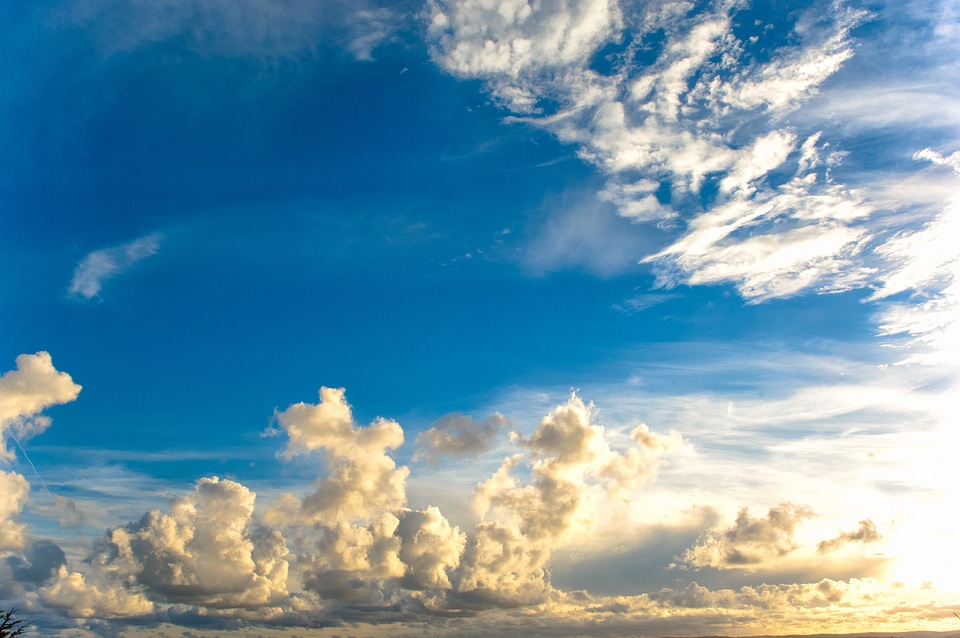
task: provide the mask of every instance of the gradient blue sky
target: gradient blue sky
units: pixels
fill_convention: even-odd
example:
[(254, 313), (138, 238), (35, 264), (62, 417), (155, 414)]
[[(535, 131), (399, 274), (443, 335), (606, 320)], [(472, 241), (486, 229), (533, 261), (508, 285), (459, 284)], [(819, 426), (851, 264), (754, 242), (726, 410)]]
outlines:
[(957, 271), (960, 266), (960, 5), (955, 1), (430, 0), (419, 2), (129, 0), (5, 1), (0, 9), (0, 337), (0, 537), (0, 608), (20, 606), (48, 636), (242, 635), (433, 634), (662, 635), (955, 630), (960, 591), (955, 551), (958, 347)]

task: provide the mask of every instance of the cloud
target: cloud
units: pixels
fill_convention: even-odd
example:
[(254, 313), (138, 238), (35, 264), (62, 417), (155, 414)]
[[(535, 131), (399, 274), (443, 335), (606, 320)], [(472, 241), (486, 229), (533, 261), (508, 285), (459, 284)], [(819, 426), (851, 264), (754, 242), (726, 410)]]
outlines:
[(26, 532), (26, 525), (13, 519), (22, 511), (28, 497), (29, 485), (24, 477), (17, 473), (0, 470), (0, 551), (21, 549), (25, 544)]
[(429, 0), (424, 11), (434, 59), (447, 71), (460, 77), (485, 79), (495, 97), (517, 112), (533, 112), (540, 97), (532, 82), (537, 74), (585, 64), (599, 45), (613, 38), (621, 24), (619, 8), (613, 0), (565, 0), (561, 2), (532, 4), (517, 0), (486, 2), (479, 0), (465, 0), (457, 1)]
[[(832, 182), (825, 169), (835, 156), (816, 173), (809, 157), (817, 134), (796, 154), (795, 133), (782, 125), (783, 117), (809, 99), (854, 53), (851, 31), (866, 15), (839, 2), (818, 2), (793, 14), (786, 39), (776, 39), (759, 24), (744, 34), (739, 3), (722, 3), (695, 13), (681, 3), (649, 3), (628, 16), (601, 0), (540, 5), (464, 1), (430, 3), (428, 32), (435, 61), (454, 76), (482, 78), (495, 98), (522, 117), (513, 119), (551, 131), (563, 142), (578, 144), (578, 156), (597, 167), (608, 180), (600, 196), (633, 222), (654, 222), (673, 230), (688, 228), (671, 246), (644, 258), (658, 270), (657, 285), (733, 283), (746, 298), (756, 301), (794, 295), (803, 291), (834, 292), (865, 284), (872, 271), (857, 259), (870, 234), (862, 223), (873, 208), (854, 190)], [(597, 255), (596, 259), (580, 256), (572, 262), (590, 264), (608, 254), (607, 245), (571, 244), (568, 233), (555, 232), (538, 240), (537, 255), (562, 254), (572, 248)], [(595, 56), (604, 44), (613, 42), (623, 50), (607, 73), (596, 70)], [(643, 37), (663, 33), (654, 61), (643, 66), (630, 60), (643, 49)], [(785, 185), (776, 185), (772, 175), (797, 154), (797, 176)], [(671, 197), (664, 197), (663, 184), (670, 186)]]
[(525, 605), (543, 601), (551, 589), (546, 577), (547, 565), (552, 551), (572, 536), (588, 533), (598, 501), (606, 494), (637, 488), (653, 478), (664, 462), (659, 457), (683, 444), (679, 434), (661, 436), (653, 433), (642, 423), (630, 433), (636, 446), (621, 452), (611, 449), (603, 428), (593, 421), (593, 409), (573, 393), (568, 401), (543, 418), (528, 440), (516, 435), (514, 441), (529, 451), (531, 482), (523, 485), (513, 473), (524, 457), (519, 454), (506, 458), (492, 477), (478, 486), (474, 495), (474, 508), (483, 519), (468, 536), (465, 552), (453, 579), (457, 599), (473, 605)]
[(334, 1), (321, 4), (296, 0), (254, 0), (240, 4), (219, 0), (200, 2), (196, 0), (165, 0), (144, 4), (123, 0), (114, 0), (105, 3), (80, 0), (68, 3), (55, 16), (64, 22), (81, 27), (105, 55), (128, 53), (163, 42), (172, 42), (202, 55), (243, 56), (274, 60), (282, 58), (299, 58), (314, 55), (319, 42), (330, 41), (339, 43), (359, 60), (371, 60), (373, 50), (396, 33), (402, 17), (394, 8), (379, 6), (375, 3)]
[(843, 532), (836, 537), (819, 542), (816, 549), (820, 553), (826, 553), (834, 551), (847, 544), (858, 543), (865, 545), (878, 542), (884, 538), (878, 531), (873, 521), (869, 519), (865, 519), (860, 521), (857, 529), (849, 532)]
[[(288, 551), (280, 533), (257, 524), (253, 519), (255, 494), (239, 483), (213, 477), (199, 480), (193, 493), (170, 501), (167, 513), (152, 509), (138, 521), (109, 530), (87, 561), (109, 577), (105, 582), (137, 582), (137, 591), (152, 600), (222, 608), (256, 608), (273, 606), (285, 601), (288, 564), (285, 557)], [(68, 575), (51, 587), (49, 595), (59, 600), (72, 591), (78, 595), (83, 591), (83, 581)], [(58, 587), (65, 592), (55, 596), (52, 592)], [(133, 607), (142, 611), (143, 604)]]
[(69, 571), (65, 566), (61, 566), (58, 571), (56, 580), (49, 585), (39, 590), (39, 599), (48, 607), (65, 610), (71, 616), (83, 618), (112, 618), (147, 615), (153, 612), (154, 605), (138, 592), (130, 592), (125, 588), (116, 584), (101, 586), (88, 582), (82, 573)]
[(415, 458), (424, 457), (433, 463), (440, 455), (451, 455), (457, 458), (476, 455), (489, 449), (507, 420), (499, 412), (481, 421), (476, 421), (464, 414), (455, 413), (442, 416), (431, 428), (418, 434), (415, 440), (420, 448)]
[[(75, 400), (81, 389), (68, 374), (54, 369), (50, 353), (42, 351), (35, 354), (21, 354), (16, 359), (16, 369), (7, 372), (0, 376), (0, 438), (4, 439), (0, 450), (0, 461), (12, 461), (15, 457), (14, 452), (5, 446), (7, 434), (19, 440), (31, 437), (44, 431), (51, 423), (50, 418), (38, 414), (43, 410), (51, 406)], [(17, 473), (0, 470), (0, 550), (21, 549), (26, 543), (26, 525), (15, 520), (27, 502), (29, 490), (29, 485), (24, 477)]]
[(82, 259), (76, 268), (68, 291), (70, 295), (79, 298), (90, 299), (99, 294), (105, 281), (125, 271), (138, 262), (154, 254), (158, 251), (162, 235), (154, 233), (122, 245), (92, 252)]
[(321, 450), (325, 452), (330, 466), (330, 474), (317, 480), (315, 492), (300, 500), (288, 493), (267, 515), (267, 521), (287, 521), (295, 519), (331, 524), (339, 522), (346, 523), (361, 520), (370, 521), (384, 511), (398, 511), (405, 503), (405, 482), (410, 470), (405, 467), (398, 468), (387, 452), (402, 445), (404, 439), (403, 430), (397, 422), (380, 418), (365, 428), (354, 425), (351, 409), (345, 398), (344, 390), (323, 387), (320, 391), (320, 403), (316, 405), (299, 403), (278, 414), (277, 421), (289, 436), (285, 458)]
[[(57, 371), (53, 366), (50, 353), (42, 351), (35, 354), (21, 354), (16, 359), (17, 368), (0, 376), (0, 435), (4, 438), (9, 433), (21, 440), (43, 432), (51, 423), (49, 418), (37, 415), (47, 407), (74, 401), (82, 388), (74, 382), (68, 373)], [(0, 450), (0, 460), (12, 460), (13, 452), (5, 447)]]
[(466, 543), (466, 535), (460, 532), (459, 527), (453, 526), (445, 519), (438, 508), (431, 506), (422, 511), (407, 510), (402, 514), (396, 533), (401, 541), (398, 557), (405, 566), (401, 583), (404, 588), (417, 590), (451, 588), (450, 573), (458, 567)]
[(796, 528), (804, 520), (813, 517), (813, 511), (807, 506), (800, 506), (785, 502), (770, 509), (765, 518), (753, 518), (746, 507), (740, 510), (733, 526), (729, 528), (711, 530), (695, 546), (684, 553), (682, 560), (693, 567), (712, 567), (720, 569), (752, 569), (780, 558), (798, 548), (793, 539)]
[(41, 584), (50, 579), (59, 572), (59, 568), (66, 564), (66, 557), (63, 550), (56, 544), (48, 540), (40, 540), (31, 544), (26, 553), (25, 557), (15, 556), (6, 557), (6, 562), (11, 569), (15, 581), (37, 584)]

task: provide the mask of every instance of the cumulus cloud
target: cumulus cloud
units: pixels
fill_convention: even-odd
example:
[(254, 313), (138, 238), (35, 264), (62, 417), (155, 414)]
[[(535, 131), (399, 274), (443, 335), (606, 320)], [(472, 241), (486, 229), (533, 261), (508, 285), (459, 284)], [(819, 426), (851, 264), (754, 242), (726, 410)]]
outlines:
[[(198, 480), (194, 493), (170, 501), (167, 513), (152, 509), (138, 521), (109, 530), (88, 562), (114, 581), (136, 582), (143, 595), (152, 600), (224, 608), (271, 607), (285, 600), (288, 565), (286, 558), (288, 552), (281, 534), (253, 521), (255, 494), (239, 483), (213, 477)], [(85, 580), (68, 573), (50, 588), (49, 596), (62, 601), (60, 606), (66, 606), (71, 596), (82, 596)], [(91, 596), (96, 600), (95, 586), (89, 586)], [(142, 610), (144, 605), (138, 604), (134, 608)]]
[(23, 508), (28, 497), (29, 485), (21, 474), (0, 470), (0, 551), (7, 550), (16, 550), (24, 547), (26, 535), (26, 525), (15, 520)]
[[(9, 433), (21, 439), (33, 436), (45, 430), (51, 423), (50, 419), (38, 414), (47, 407), (74, 401), (82, 388), (74, 382), (69, 374), (56, 370), (49, 353), (41, 351), (35, 354), (21, 354), (16, 359), (16, 369), (6, 372), (0, 379), (0, 435), (4, 438)], [(11, 460), (14, 453), (3, 446), (0, 450), (0, 459)]]
[(288, 493), (267, 516), (268, 520), (282, 522), (296, 519), (329, 524), (371, 520), (383, 512), (398, 511), (406, 502), (405, 486), (409, 468), (399, 467), (387, 452), (400, 446), (404, 439), (403, 430), (397, 422), (381, 418), (366, 427), (358, 427), (353, 421), (351, 409), (345, 398), (344, 390), (323, 387), (320, 391), (320, 404), (299, 403), (278, 414), (277, 421), (289, 436), (286, 457), (318, 451), (324, 451), (330, 467), (328, 475), (317, 480), (315, 492), (300, 499)]
[(139, 592), (132, 592), (124, 587), (115, 584), (101, 585), (88, 582), (82, 573), (69, 571), (65, 566), (60, 566), (55, 581), (39, 590), (39, 598), (46, 605), (52, 608), (65, 610), (69, 615), (82, 618), (112, 618), (149, 615), (154, 609), (154, 605)]
[(464, 456), (475, 456), (489, 448), (507, 421), (501, 414), (495, 414), (482, 421), (477, 421), (466, 415), (456, 413), (446, 415), (437, 420), (431, 428), (418, 434), (415, 440), (420, 448), (416, 458), (424, 457), (432, 462), (442, 455), (450, 455), (460, 458)]
[(819, 542), (816, 550), (820, 553), (826, 553), (834, 551), (848, 544), (858, 543), (862, 545), (866, 545), (876, 543), (882, 540), (883, 536), (879, 533), (873, 521), (869, 519), (865, 519), (860, 521), (857, 529), (850, 531), (841, 533), (836, 537)]
[(430, 589), (448, 589), (452, 586), (449, 579), (450, 573), (458, 567), (465, 545), (466, 537), (457, 526), (452, 526), (443, 516), (438, 508), (431, 506), (422, 511), (406, 510), (401, 516), (396, 533), (401, 541), (398, 557), (404, 565), (404, 573), (401, 583), (405, 588), (417, 590)]
[(807, 506), (784, 502), (770, 509), (764, 518), (753, 518), (746, 507), (740, 510), (733, 526), (725, 529), (713, 529), (703, 536), (697, 545), (685, 552), (681, 560), (694, 567), (712, 567), (720, 569), (730, 569), (741, 568), (752, 569), (776, 560), (795, 550), (798, 546), (793, 539), (796, 528), (805, 520), (813, 517), (813, 511)]
[(478, 486), (474, 494), (475, 510), (483, 519), (468, 537), (465, 552), (453, 580), (455, 591), (460, 600), (483, 605), (520, 605), (540, 602), (550, 589), (545, 574), (552, 550), (568, 539), (573, 532), (586, 533), (595, 514), (595, 502), (606, 493), (637, 488), (653, 478), (663, 463), (661, 455), (683, 444), (679, 434), (663, 436), (650, 432), (646, 425), (640, 423), (630, 434), (636, 446), (621, 452), (612, 449), (602, 426), (595, 423), (593, 407), (573, 394), (568, 401), (543, 418), (528, 440), (515, 435), (515, 441), (529, 452), (531, 483), (521, 483), (513, 472), (523, 461), (521, 453), (506, 458), (492, 477)]
[[(82, 386), (75, 384), (69, 374), (56, 370), (49, 353), (41, 351), (35, 354), (21, 354), (16, 359), (16, 368), (0, 376), (0, 439), (4, 440), (0, 448), (0, 461), (10, 461), (14, 459), (14, 452), (6, 447), (6, 438), (9, 434), (19, 440), (33, 436), (48, 428), (52, 420), (39, 413), (50, 406), (72, 401), (78, 396)], [(29, 491), (29, 485), (24, 477), (17, 473), (0, 470), (0, 550), (21, 549), (26, 543), (26, 525), (15, 520), (27, 502)]]
[(86, 299), (90, 299), (98, 295), (105, 281), (120, 274), (138, 262), (156, 253), (159, 249), (161, 235), (154, 233), (119, 246), (97, 250), (84, 257), (75, 268), (71, 284), (68, 291), (71, 296)]

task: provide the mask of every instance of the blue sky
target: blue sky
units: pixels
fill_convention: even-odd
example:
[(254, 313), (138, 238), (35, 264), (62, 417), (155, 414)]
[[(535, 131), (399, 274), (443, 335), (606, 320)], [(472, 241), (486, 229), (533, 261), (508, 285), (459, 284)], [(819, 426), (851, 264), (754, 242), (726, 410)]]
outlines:
[(19, 607), (49, 636), (398, 634), (465, 635), (538, 631), (543, 635), (678, 635), (955, 630), (958, 605), (953, 457), (956, 448), (958, 227), (960, 163), (957, 41), (960, 8), (954, 0), (912, 2), (802, 1), (429, 0), (424, 2), (61, 1), (5, 3), (0, 12), (0, 356), (5, 374), (0, 381), (0, 608)]

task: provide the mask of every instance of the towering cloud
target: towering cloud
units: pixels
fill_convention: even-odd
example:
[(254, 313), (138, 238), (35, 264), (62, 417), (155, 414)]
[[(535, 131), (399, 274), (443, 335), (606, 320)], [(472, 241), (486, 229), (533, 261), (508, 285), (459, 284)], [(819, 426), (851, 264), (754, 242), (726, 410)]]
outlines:
[(359, 427), (354, 424), (350, 407), (346, 401), (343, 389), (321, 388), (320, 403), (316, 405), (301, 403), (294, 405), (277, 415), (278, 422), (289, 435), (286, 457), (318, 451), (324, 451), (331, 469), (328, 475), (316, 481), (316, 491), (300, 500), (288, 493), (270, 516), (274, 520), (289, 520), (290, 515), (304, 521), (330, 524), (372, 520), (384, 511), (397, 511), (406, 501), (405, 484), (409, 471), (406, 467), (398, 468), (387, 452), (400, 446), (404, 439), (402, 427), (393, 420), (379, 419), (367, 427)]
[[(5, 373), (0, 379), (0, 461), (12, 461), (15, 457), (14, 452), (6, 446), (6, 437), (10, 435), (18, 440), (33, 436), (48, 428), (52, 420), (39, 414), (45, 408), (75, 400), (81, 389), (68, 374), (55, 370), (49, 353), (41, 351), (35, 354), (21, 354), (16, 359), (17, 368)], [(26, 537), (26, 526), (16, 520), (28, 498), (29, 486), (25, 478), (17, 473), (0, 470), (0, 550), (19, 549), (24, 546)]]
[(642, 423), (630, 433), (637, 446), (621, 453), (611, 449), (603, 427), (593, 422), (593, 410), (574, 394), (568, 401), (543, 418), (529, 439), (514, 438), (529, 451), (531, 482), (523, 485), (513, 474), (524, 458), (519, 453), (505, 459), (498, 471), (475, 490), (475, 509), (484, 519), (468, 537), (465, 553), (454, 579), (455, 590), (463, 600), (477, 604), (528, 604), (541, 601), (550, 588), (546, 575), (546, 567), (553, 550), (575, 533), (586, 533), (595, 514), (596, 503), (605, 492), (638, 487), (655, 475), (662, 463), (660, 455), (682, 444), (682, 439), (675, 433), (665, 437), (654, 434)]

